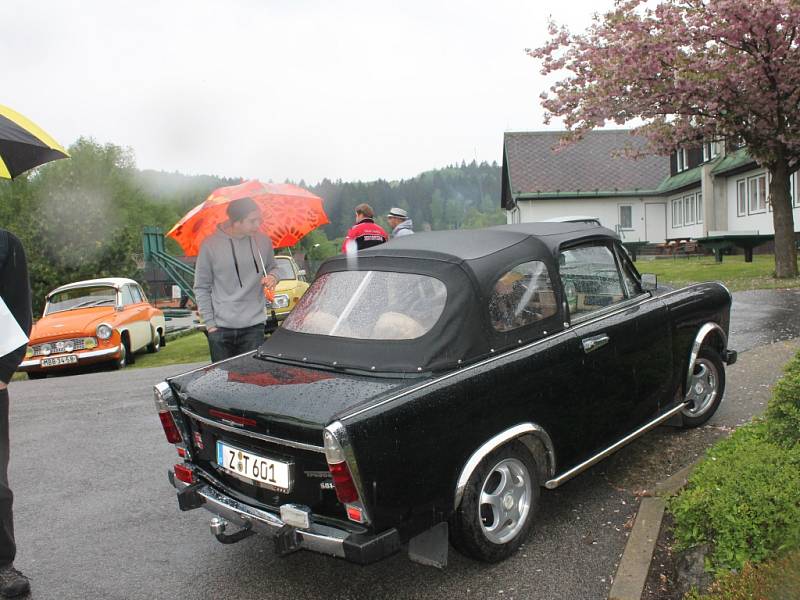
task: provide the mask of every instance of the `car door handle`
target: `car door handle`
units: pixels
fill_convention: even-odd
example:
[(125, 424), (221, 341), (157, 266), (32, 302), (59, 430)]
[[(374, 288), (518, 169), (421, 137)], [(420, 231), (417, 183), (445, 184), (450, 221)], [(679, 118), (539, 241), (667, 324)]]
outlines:
[(605, 334), (598, 335), (582, 339), (581, 341), (584, 352), (588, 354), (589, 353), (599, 349), (608, 344), (610, 340), (609, 336)]

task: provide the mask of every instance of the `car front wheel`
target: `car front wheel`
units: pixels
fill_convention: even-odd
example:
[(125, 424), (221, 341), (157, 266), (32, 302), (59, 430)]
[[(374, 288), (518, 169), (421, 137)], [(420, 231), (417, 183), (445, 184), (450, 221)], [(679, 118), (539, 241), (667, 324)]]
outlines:
[(708, 421), (717, 409), (722, 399), (725, 388), (725, 372), (723, 363), (719, 355), (714, 349), (703, 346), (698, 354), (693, 367), (693, 372), (684, 398), (692, 403), (681, 412), (684, 427), (690, 428), (699, 426)]
[(150, 353), (157, 353), (160, 349), (162, 341), (162, 338), (160, 334), (157, 330), (151, 330), (151, 343), (147, 347), (147, 351)]
[(540, 493), (536, 464), (527, 449), (520, 442), (514, 442), (489, 454), (473, 472), (468, 482), (460, 505), (451, 519), (451, 541), (456, 549), (467, 556), (488, 562), (499, 562), (514, 553), (529, 535), (538, 506)]

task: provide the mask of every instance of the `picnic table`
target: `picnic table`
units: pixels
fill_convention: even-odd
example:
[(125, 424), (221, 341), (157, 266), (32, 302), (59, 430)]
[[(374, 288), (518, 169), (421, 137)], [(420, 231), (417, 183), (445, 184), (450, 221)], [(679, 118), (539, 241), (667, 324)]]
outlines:
[(761, 234), (757, 231), (710, 231), (707, 237), (699, 238), (696, 241), (703, 246), (712, 250), (715, 255), (716, 262), (722, 262), (723, 250), (729, 249), (735, 247), (744, 249), (745, 262), (752, 262), (753, 258), (753, 248), (754, 248), (774, 239), (774, 234)]

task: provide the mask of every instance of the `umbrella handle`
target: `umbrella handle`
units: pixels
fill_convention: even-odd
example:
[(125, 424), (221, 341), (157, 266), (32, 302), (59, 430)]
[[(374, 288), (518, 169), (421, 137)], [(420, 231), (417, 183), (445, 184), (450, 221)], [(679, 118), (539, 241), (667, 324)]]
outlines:
[[(269, 289), (264, 286), (264, 292), (265, 298), (273, 303), (275, 294), (274, 295), (274, 290)], [(256, 247), (259, 258), (261, 264), (262, 272), (266, 278), (266, 271), (264, 261), (260, 249), (256, 242)]]

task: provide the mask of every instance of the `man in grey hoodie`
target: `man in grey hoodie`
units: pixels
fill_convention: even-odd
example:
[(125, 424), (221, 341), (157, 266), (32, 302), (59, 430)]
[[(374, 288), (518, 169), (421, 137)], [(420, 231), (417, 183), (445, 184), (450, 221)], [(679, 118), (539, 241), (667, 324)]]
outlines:
[(414, 233), (412, 221), (408, 216), (407, 210), (401, 209), (402, 208), (392, 207), (387, 216), (387, 220), (392, 228), (391, 237), (393, 238), (406, 236)]
[(262, 220), (260, 209), (252, 198), (240, 198), (229, 203), (227, 209), (228, 221), (218, 226), (217, 231), (204, 240), (196, 263), (194, 289), (200, 315), (206, 325), (211, 356), (213, 362), (257, 349), (264, 340), (265, 306), (265, 290), (273, 291), (279, 280), (278, 269), (271, 240), (259, 231)]

